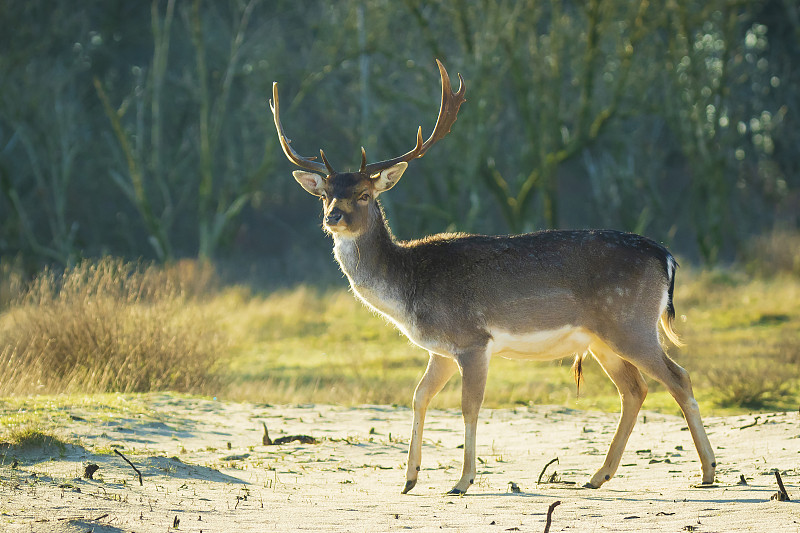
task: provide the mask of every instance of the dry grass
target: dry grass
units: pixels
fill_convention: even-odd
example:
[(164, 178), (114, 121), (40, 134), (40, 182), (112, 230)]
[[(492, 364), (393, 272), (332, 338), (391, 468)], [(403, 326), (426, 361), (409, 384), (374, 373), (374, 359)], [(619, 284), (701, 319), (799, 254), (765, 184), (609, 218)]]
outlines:
[[(236, 299), (221, 305), (232, 310), (227, 319), (234, 342), (230, 364), (223, 372), (228, 378), (218, 395), (226, 398), (274, 403), (409, 404), (413, 390), (426, 365), (427, 353), (410, 343), (383, 319), (372, 314), (344, 290), (323, 292), (302, 287), (269, 295)], [(703, 412), (720, 413), (757, 409), (796, 409), (800, 403), (800, 374), (796, 371), (800, 356), (800, 279), (789, 276), (756, 278), (736, 269), (696, 270), (684, 267), (679, 270), (675, 299), (680, 319), (676, 326), (688, 346), (682, 349), (671, 348), (670, 355), (690, 371)], [(597, 364), (587, 360), (581, 398), (577, 398), (568, 362), (542, 363), (496, 359), (491, 364), (485, 404), (496, 408), (532, 403), (563, 404), (571, 407), (615, 410), (620, 408), (616, 390)], [(676, 403), (658, 383), (648, 379), (651, 388), (644, 408), (679, 413)], [(460, 396), (458, 375), (452, 379), (434, 402), (437, 407), (458, 407)]]
[(200, 302), (213, 292), (213, 270), (196, 263), (182, 263), (166, 268), (127, 263), (117, 259), (106, 258), (97, 262), (84, 262), (59, 274), (46, 270), (13, 301), (0, 320), (0, 395), (40, 393), (120, 391), (129, 392), (168, 389), (183, 391), (201, 391), (212, 379), (212, 370), (222, 348), (220, 333)]
[(791, 276), (800, 278), (800, 232), (794, 231), (776, 230), (774, 232), (751, 239), (745, 247), (742, 256), (742, 262), (747, 272), (762, 277)]
[(712, 405), (753, 409), (797, 409), (800, 404), (800, 374), (797, 370), (800, 356), (800, 278), (783, 275), (771, 278), (754, 278), (737, 270), (707, 270), (699, 272), (682, 272), (684, 281), (676, 287), (676, 300), (686, 319), (679, 327), (688, 343), (681, 353), (682, 362), (692, 371), (695, 388), (705, 392)]
[[(189, 261), (162, 268), (106, 259), (79, 265), (61, 275), (46, 271), (23, 293), (13, 298), (0, 318), (0, 395), (71, 392), (175, 390), (207, 394), (227, 399), (274, 403), (409, 404), (415, 386), (425, 369), (427, 353), (413, 345), (382, 318), (371, 313), (344, 289), (320, 291), (305, 286), (260, 296), (240, 287), (217, 288), (212, 268)], [(800, 278), (784, 266), (775, 274), (754, 276), (751, 271), (767, 272), (750, 262), (746, 269), (695, 270), (684, 266), (678, 273), (675, 298), (679, 318), (676, 327), (688, 346), (669, 354), (690, 371), (704, 413), (721, 413), (757, 409), (797, 409), (800, 402)], [(491, 366), (485, 404), (494, 408), (532, 403), (618, 410), (619, 401), (614, 387), (596, 363), (587, 360), (581, 398), (577, 398), (568, 362), (541, 363), (495, 359)], [(675, 401), (655, 382), (649, 379), (650, 391), (644, 408), (677, 413)], [(452, 407), (460, 404), (460, 380), (456, 375), (435, 400), (434, 407)]]
[(7, 308), (14, 299), (19, 295), (22, 290), (24, 277), (23, 270), (20, 258), (10, 260), (4, 257), (0, 257), (0, 312)]

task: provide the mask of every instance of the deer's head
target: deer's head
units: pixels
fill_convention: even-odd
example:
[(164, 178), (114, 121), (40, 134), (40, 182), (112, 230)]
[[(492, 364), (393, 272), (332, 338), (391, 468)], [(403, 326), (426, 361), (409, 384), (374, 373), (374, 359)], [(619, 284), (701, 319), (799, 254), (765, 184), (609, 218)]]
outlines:
[(273, 99), (270, 104), (281, 145), (288, 159), (303, 170), (295, 170), (292, 175), (304, 189), (311, 194), (322, 198), (324, 209), (324, 228), (332, 234), (344, 237), (356, 237), (369, 227), (370, 213), (375, 212), (377, 197), (394, 186), (398, 182), (411, 160), (422, 157), (430, 147), (449, 132), (457, 117), (458, 110), (464, 101), (465, 85), (459, 73), (460, 88), (456, 93), (452, 91), (449, 77), (443, 65), (437, 60), (442, 82), (442, 99), (437, 122), (430, 137), (423, 142), (421, 126), (418, 130), (416, 144), (412, 150), (396, 158), (375, 163), (367, 164), (365, 151), (362, 146), (360, 169), (356, 172), (338, 172), (334, 170), (322, 150), (320, 149), (321, 163), (314, 157), (301, 157), (292, 147), (284, 132), (280, 119), (277, 82), (273, 83)]

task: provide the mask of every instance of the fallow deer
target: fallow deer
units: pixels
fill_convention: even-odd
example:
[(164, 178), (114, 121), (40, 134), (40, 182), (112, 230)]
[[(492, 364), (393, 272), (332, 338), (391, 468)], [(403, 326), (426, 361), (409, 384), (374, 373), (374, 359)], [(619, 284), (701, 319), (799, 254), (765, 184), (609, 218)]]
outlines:
[(476, 477), (476, 434), (478, 415), (484, 396), (490, 356), (546, 361), (575, 355), (576, 378), (580, 384), (580, 362), (591, 353), (617, 387), (621, 400), (621, 417), (604, 462), (584, 486), (597, 489), (614, 475), (648, 389), (641, 371), (665, 385), (682, 409), (702, 464), (702, 484), (713, 484), (717, 464), (703, 425), (688, 373), (665, 354), (659, 336), (659, 323), (666, 338), (676, 344), (680, 342), (673, 329), (673, 290), (677, 262), (666, 248), (643, 236), (608, 230), (544, 231), (512, 236), (441, 234), (403, 243), (393, 237), (377, 197), (395, 186), (412, 160), (423, 156), (432, 145), (448, 134), (465, 99), (465, 84), (459, 73), (460, 89), (453, 93), (448, 73), (437, 59), (443, 89), (440, 110), (432, 135), (424, 141), (419, 127), (415, 147), (402, 156), (368, 165), (363, 147), (360, 168), (355, 172), (336, 172), (321, 149), (321, 159), (299, 156), (286, 136), (280, 120), (277, 82), (273, 84), (271, 107), (280, 143), (287, 158), (302, 170), (293, 171), (294, 177), (306, 191), (323, 199), (324, 228), (334, 240), (334, 254), (356, 297), (395, 324), (412, 342), (430, 353), (427, 368), (413, 395), (413, 418), (404, 494), (416, 485), (420, 469), (423, 426), (428, 404), (457, 370), (462, 374), (462, 414), (466, 426), (462, 476), (448, 494), (464, 494)]

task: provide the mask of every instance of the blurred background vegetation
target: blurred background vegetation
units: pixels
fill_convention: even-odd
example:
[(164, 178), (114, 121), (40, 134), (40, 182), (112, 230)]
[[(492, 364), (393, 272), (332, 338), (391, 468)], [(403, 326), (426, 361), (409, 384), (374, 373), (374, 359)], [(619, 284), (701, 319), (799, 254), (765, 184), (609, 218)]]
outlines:
[[(284, 125), (298, 152), (312, 156), (322, 147), (337, 169), (357, 168), (362, 144), (371, 160), (388, 159), (412, 148), (417, 125), (432, 130), (441, 94), (434, 57), (467, 80), (467, 101), (450, 136), (411, 168), (402, 186), (382, 198), (395, 233), (402, 239), (451, 230), (497, 234), (552, 228), (606, 227), (642, 233), (668, 245), (683, 261), (675, 298), (689, 347), (674, 355), (693, 372), (702, 402), (724, 407), (797, 408), (800, 315), (800, 126), (800, 8), (795, 0), (461, 0), (423, 1), (155, 0), (150, 3), (113, 0), (0, 0), (0, 345), (1, 393), (173, 389), (263, 401), (407, 402), (426, 357), (341, 290), (345, 286), (320, 227), (320, 206), (296, 184), (279, 146), (268, 104), (273, 80), (280, 82)], [(508, 360), (492, 368), (502, 387), (486, 395), (489, 405), (565, 401), (573, 392), (568, 371), (553, 364), (522, 372)], [(617, 394), (596, 368), (602, 387), (597, 406), (615, 406)], [(457, 403), (457, 382), (441, 394), (442, 406)]]
[(311, 156), (322, 146), (338, 169), (357, 167), (361, 144), (372, 160), (390, 158), (412, 147), (417, 125), (430, 132), (438, 110), (439, 82), (433, 58), (441, 58), (453, 76), (460, 71), (468, 84), (467, 101), (449, 138), (416, 164), (402, 186), (384, 199), (394, 230), (403, 239), (443, 230), (489, 233), (521, 232), (551, 227), (610, 227), (643, 233), (663, 242), (684, 257), (710, 264), (737, 257), (754, 235), (797, 228), (800, 211), (799, 105), (800, 7), (792, 0), (730, 1), (583, 0), (579, 1), (404, 1), (163, 0), (151, 2), (36, 0), (21, 2), (1, 0), (0, 9), (0, 253), (5, 261), (18, 256), (30, 272), (48, 264), (68, 265), (83, 257), (113, 256), (167, 260), (190, 257), (208, 258), (272, 287), (309, 279), (333, 281), (340, 279), (319, 226), (318, 207), (290, 178), (291, 166), (281, 154), (268, 106), (273, 80), (281, 83), (286, 128), (299, 152)]

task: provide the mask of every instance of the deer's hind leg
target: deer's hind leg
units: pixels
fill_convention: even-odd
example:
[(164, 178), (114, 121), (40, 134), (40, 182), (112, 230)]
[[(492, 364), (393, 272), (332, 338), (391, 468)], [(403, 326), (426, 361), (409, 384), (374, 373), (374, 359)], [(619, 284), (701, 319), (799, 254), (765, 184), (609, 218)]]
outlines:
[(637, 416), (648, 390), (647, 385), (637, 367), (622, 358), (604, 344), (591, 346), (591, 352), (618, 389), (621, 405), (621, 417), (603, 464), (584, 487), (589, 488), (598, 488), (615, 474), (630, 435), (636, 422)]
[(451, 358), (445, 357), (431, 352), (427, 368), (414, 393), (413, 400), (413, 413), (412, 434), (409, 446), (406, 483), (402, 493), (405, 494), (415, 486), (421, 465), (421, 457), (422, 437), (425, 417), (428, 405), (432, 399), (444, 386), (456, 371), (458, 367), (457, 363)]
[(652, 356), (635, 363), (644, 372), (664, 385), (676, 401), (682, 410), (702, 465), (702, 484), (706, 485), (713, 484), (715, 480), (716, 461), (715, 456), (700, 416), (699, 407), (694, 397), (689, 373), (664, 353), (660, 346), (656, 344), (649, 350)]

